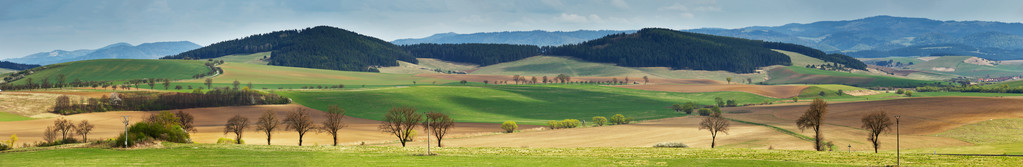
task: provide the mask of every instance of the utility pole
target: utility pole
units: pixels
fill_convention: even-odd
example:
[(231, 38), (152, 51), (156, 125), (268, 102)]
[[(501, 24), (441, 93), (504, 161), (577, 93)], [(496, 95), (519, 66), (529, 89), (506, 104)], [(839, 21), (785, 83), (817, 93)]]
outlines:
[(896, 117), (895, 115), (897, 127), (897, 166), (901, 166), (901, 163), (900, 158), (901, 160), (900, 153), (900, 143), (899, 122), (900, 116), (897, 115)]
[(130, 116), (122, 115), (123, 119), (123, 122), (125, 126), (125, 148), (129, 147), (128, 146), (128, 133), (127, 129), (129, 121), (128, 122), (128, 117)]

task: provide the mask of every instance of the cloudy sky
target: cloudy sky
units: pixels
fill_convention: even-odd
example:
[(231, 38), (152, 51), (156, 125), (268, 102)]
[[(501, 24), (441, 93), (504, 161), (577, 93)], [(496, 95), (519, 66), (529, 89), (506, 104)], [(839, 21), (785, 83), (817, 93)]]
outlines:
[(990, 0), (675, 0), (590, 0), (586, 1), (566, 0), (457, 0), (443, 1), (429, 0), (371, 1), (303, 0), (299, 1), (251, 0), (64, 0), (0, 0), (0, 58), (22, 57), (28, 54), (56, 50), (92, 49), (118, 42), (127, 42), (133, 44), (162, 41), (191, 41), (201, 45), (277, 30), (296, 29), (320, 25), (334, 26), (390, 41), (396, 39), (425, 37), (435, 33), (453, 32), (460, 33), (532, 30), (558, 30), (601, 29), (624, 30), (654, 27), (685, 29), (710, 27), (735, 28), (750, 26), (773, 26), (791, 23), (807, 23), (826, 20), (849, 20), (878, 15), (930, 18), (940, 20), (974, 20), (1012, 22), (1023, 22), (1023, 1), (1013, 0), (998, 1)]

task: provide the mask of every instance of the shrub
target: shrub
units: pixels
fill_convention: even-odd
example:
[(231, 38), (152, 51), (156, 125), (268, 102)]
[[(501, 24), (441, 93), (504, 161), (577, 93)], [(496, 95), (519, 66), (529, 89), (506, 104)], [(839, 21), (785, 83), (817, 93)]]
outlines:
[(554, 120), (550, 120), (546, 122), (546, 124), (549, 130), (550, 129), (556, 129), (558, 122), (559, 121)]
[(593, 119), (593, 123), (597, 125), (598, 126), (602, 126), (606, 124), (607, 122), (607, 118), (602, 116), (596, 116), (591, 119)]
[(0, 142), (0, 151), (3, 151), (13, 149), (13, 147), (11, 146), (9, 146), (5, 143)]
[(710, 109), (706, 108), (702, 108), (698, 110), (699, 115), (702, 116), (708, 116), (710, 115), (712, 111)]
[[(176, 123), (169, 124), (149, 122), (140, 122), (129, 127), (128, 131), (129, 137), (127, 146), (133, 146), (139, 143), (148, 142), (154, 140), (160, 140), (178, 143), (189, 143), (191, 142), (187, 132), (186, 132)], [(115, 141), (115, 146), (124, 147), (125, 141), (125, 137), (122, 133)]]
[(621, 114), (616, 114), (611, 117), (609, 121), (610, 121), (611, 124), (617, 125), (624, 124), (628, 124), (629, 122), (629, 121), (626, 117)]
[(724, 107), (725, 103), (725, 102), (722, 98), (718, 97), (715, 97), (716, 106), (720, 107)]
[(566, 119), (561, 121), (560, 121), (556, 124), (558, 125), (557, 128), (575, 128), (580, 126), (581, 124), (581, 122), (579, 120), (575, 119)]
[(500, 127), (506, 131), (506, 133), (513, 133), (516, 129), (517, 131), (518, 126), (517, 126), (516, 122), (512, 121), (505, 121), (506, 122), (502, 123), (502, 126)]
[(664, 142), (662, 143), (658, 143), (653, 146), (653, 147), (666, 148), (687, 148), (689, 147), (685, 144), (680, 142)]
[[(239, 143), (234, 140), (235, 139), (230, 138), (222, 137), (220, 138), (219, 138), (216, 144), (234, 144)], [(241, 139), (240, 144), (245, 144), (245, 141)]]
[(729, 107), (734, 107), (738, 106), (737, 103), (737, 101), (735, 100), (727, 100), (726, 102), (726, 106)]
[(898, 89), (896, 92), (896, 94), (903, 94), (905, 91), (902, 89)]
[(905, 91), (904, 94), (908, 97), (912, 97), (913, 92), (911, 91)]

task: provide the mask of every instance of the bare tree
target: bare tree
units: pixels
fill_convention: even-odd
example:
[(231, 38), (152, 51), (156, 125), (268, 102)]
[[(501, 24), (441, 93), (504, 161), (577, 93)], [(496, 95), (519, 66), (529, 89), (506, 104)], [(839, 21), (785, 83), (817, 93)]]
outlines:
[(878, 151), (879, 145), (879, 141), (878, 136), (883, 132), (890, 132), (891, 130), (892, 120), (888, 116), (886, 112), (882, 111), (879, 111), (866, 115), (862, 118), (862, 127), (870, 132), (867, 139), (872, 142), (876, 154)]
[(207, 87), (207, 89), (211, 89), (212, 83), (213, 83), (213, 79), (212, 78), (209, 78), (205, 79), (204, 83)]
[(716, 144), (716, 136), (719, 132), (723, 132), (726, 134), (728, 134), (730, 124), (728, 119), (723, 118), (719, 115), (715, 115), (717, 116), (712, 116), (704, 118), (700, 123), (699, 130), (703, 130), (706, 129), (710, 131), (712, 135), (712, 143), (711, 147), (714, 148)]
[(828, 104), (824, 100), (820, 98), (816, 98), (812, 103), (809, 108), (796, 122), (798, 127), (801, 131), (807, 129), (811, 129), (815, 131), (815, 149), (819, 151), (823, 151), (827, 149), (824, 146), (822, 133), (820, 128), (827, 112), (827, 108)]
[(649, 78), (647, 76), (643, 76), (644, 84), (647, 84), (649, 82)]
[(59, 139), (64, 140), (69, 139), (69, 137), (73, 132), (74, 128), (75, 130), (75, 124), (70, 121), (63, 118), (58, 118), (54, 123), (54, 128), (53, 130), (58, 132), (61, 134), (61, 138)]
[(286, 130), (292, 130), (296, 131), (299, 135), (299, 146), (303, 145), (302, 144), (304, 135), (311, 130), (316, 129), (307, 110), (303, 108), (299, 108), (293, 112), (288, 114), (288, 115), (283, 121), (286, 126)]
[(82, 135), (83, 139), (82, 141), (84, 142), (88, 142), (87, 137), (87, 136), (91, 131), (94, 127), (94, 125), (90, 124), (87, 120), (83, 120), (75, 127), (76, 134), (81, 135)]
[(421, 122), (422, 118), (421, 114), (416, 113), (414, 108), (410, 107), (394, 107), (388, 111), (379, 128), (383, 131), (394, 135), (398, 138), (404, 148), (407, 142), (411, 139), (411, 134), (415, 127)]
[(194, 118), (191, 114), (183, 112), (184, 111), (178, 111), (175, 115), (178, 119), (179, 126), (187, 132), (197, 132), (197, 129), (193, 126)]
[(170, 87), (170, 80), (168, 79), (163, 79), (163, 85), (165, 88), (165, 90), (168, 90)]
[(156, 80), (153, 78), (148, 78), (147, 80), (147, 84), (149, 85), (151, 89), (155, 89), (154, 86), (155, 88)]
[(264, 112), (262, 116), (259, 119), (257, 123), (257, 130), (259, 130), (265, 132), (267, 137), (267, 144), (270, 145), (271, 139), (271, 137), (273, 130), (277, 128), (281, 123), (276, 113), (276, 112), (271, 111), (269, 110)]
[(441, 142), (446, 133), (450, 128), (454, 127), (454, 123), (452, 119), (447, 115), (443, 113), (437, 112), (430, 112), (426, 114), (426, 120), (423, 124), (434, 136), (437, 139), (438, 147), (442, 147)]
[(234, 117), (230, 118), (225, 126), (224, 133), (225, 134), (233, 132), (236, 136), (236, 144), (241, 144), (241, 139), (245, 128), (249, 127), (248, 118), (243, 117), (240, 115), (235, 115)]
[(337, 146), (337, 137), (341, 129), (347, 126), (343, 121), (344, 116), (345, 118), (346, 111), (336, 105), (330, 105), (327, 112), (326, 119), (322, 124), (320, 130), (331, 134), (333, 141), (333, 146)]
[(238, 80), (234, 80), (236, 81), (233, 81), (232, 86), (233, 84), (233, 90), (238, 90), (239, 88), (240, 82)]

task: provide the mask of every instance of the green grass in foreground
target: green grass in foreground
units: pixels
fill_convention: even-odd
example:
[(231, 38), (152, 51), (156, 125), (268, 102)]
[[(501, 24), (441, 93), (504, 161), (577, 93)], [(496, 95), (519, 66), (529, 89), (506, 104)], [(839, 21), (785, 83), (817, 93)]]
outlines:
[[(99, 60), (89, 60), (47, 65), (48, 69), (43, 70), (39, 70), (35, 73), (27, 76), (27, 78), (32, 78), (34, 83), (39, 84), (43, 78), (49, 78), (49, 83), (56, 83), (58, 74), (63, 74), (67, 77), (65, 82), (73, 82), (76, 78), (85, 81), (111, 81), (150, 78), (166, 78), (174, 80), (181, 79), (190, 79), (196, 74), (205, 73), (210, 70), (203, 65), (207, 61), (187, 60), (153, 60), (131, 59), (101, 59)], [(14, 82), (14, 84), (25, 84), (28, 79), (21, 79)]]
[[(415, 156), (426, 151), (421, 147), (402, 148), (398, 147), (359, 146), (338, 147), (318, 146), (267, 146), (245, 145), (181, 144), (169, 143), (162, 149), (119, 150), (94, 148), (78, 148), (0, 153), (0, 162), (6, 166), (44, 166), (63, 165), (86, 166), (882, 166), (895, 164), (895, 155), (891, 153), (860, 153), (740, 149), (713, 149), (633, 148), (433, 148), (434, 156)], [(902, 164), (909, 166), (1010, 166), (1023, 163), (1023, 159), (1012, 157), (951, 156), (920, 154), (902, 154)]]
[(26, 120), (30, 120), (33, 118), (18, 115), (9, 113), (1, 112), (0, 113), (0, 122), (9, 121), (19, 121)]
[(339, 91), (335, 90), (299, 91), (278, 91), (277, 93), (293, 99), (296, 103), (325, 111), (328, 105), (335, 104), (346, 110), (349, 116), (378, 120), (382, 119), (387, 110), (394, 106), (412, 106), (422, 112), (435, 111), (447, 113), (457, 122), (467, 122), (499, 123), (510, 120), (523, 124), (543, 125), (548, 120), (576, 119), (589, 120), (594, 116), (602, 116), (609, 117), (615, 114), (621, 114), (639, 120), (655, 119), (681, 116), (669, 108), (673, 104), (691, 101), (707, 105), (712, 104), (715, 97), (737, 100), (740, 104), (761, 102), (774, 99), (742, 92), (675, 93), (586, 85), (493, 85), (491, 86), (420, 86), (366, 90)]

